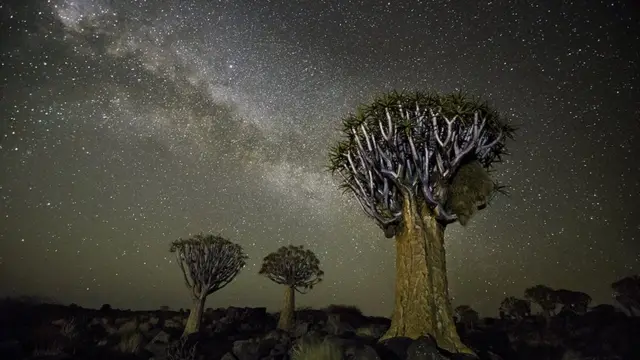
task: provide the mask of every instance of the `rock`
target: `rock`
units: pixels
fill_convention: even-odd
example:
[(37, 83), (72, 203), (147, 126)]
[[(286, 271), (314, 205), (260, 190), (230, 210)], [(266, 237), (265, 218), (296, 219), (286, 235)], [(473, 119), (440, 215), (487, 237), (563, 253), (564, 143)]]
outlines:
[(349, 324), (340, 320), (340, 314), (329, 314), (327, 322), (325, 327), (327, 332), (334, 335), (342, 335), (348, 332), (355, 333), (355, 329)]
[(22, 359), (22, 347), (20, 343), (16, 340), (8, 340), (0, 342), (0, 359)]
[(170, 341), (170, 335), (164, 331), (160, 331), (145, 347), (145, 351), (146, 350), (152, 354), (153, 354), (153, 358), (157, 360), (166, 358), (166, 352), (168, 345)]
[(232, 352), (238, 360), (259, 360), (261, 357), (259, 353), (260, 347), (260, 343), (254, 339), (250, 339), (248, 340), (239, 340), (234, 342)]
[[(456, 353), (451, 356), (451, 360), (478, 360), (478, 357), (475, 356), (470, 354), (462, 353)], [(491, 360), (501, 360), (500, 356), (495, 359), (492, 357), (490, 357)]]
[(285, 344), (289, 344), (291, 342), (291, 338), (289, 334), (287, 332), (280, 330), (276, 329), (269, 332), (262, 338), (265, 339), (272, 339), (276, 340), (277, 343)]
[(139, 324), (138, 328), (141, 332), (146, 333), (150, 331), (151, 327), (152, 326), (148, 323), (146, 322)]
[(230, 352), (228, 352), (222, 356), (220, 360), (239, 360)]
[(379, 360), (381, 359), (379, 355), (376, 350), (372, 347), (368, 345), (362, 346), (351, 346), (346, 349), (345, 354), (348, 359), (355, 360)]
[(175, 328), (175, 329), (184, 327), (183, 326), (182, 323), (173, 319), (169, 319), (164, 322), (164, 327), (170, 329)]
[(428, 337), (422, 336), (412, 342), (407, 349), (407, 360), (447, 360), (447, 358), (439, 352), (437, 346), (435, 342), (432, 338)]
[(133, 320), (123, 323), (118, 329), (118, 333), (129, 333), (135, 331), (138, 327), (137, 321)]
[(389, 356), (395, 360), (396, 359), (403, 360), (407, 358), (407, 350), (414, 340), (410, 338), (406, 337), (393, 337), (385, 340), (380, 343), (385, 349)]

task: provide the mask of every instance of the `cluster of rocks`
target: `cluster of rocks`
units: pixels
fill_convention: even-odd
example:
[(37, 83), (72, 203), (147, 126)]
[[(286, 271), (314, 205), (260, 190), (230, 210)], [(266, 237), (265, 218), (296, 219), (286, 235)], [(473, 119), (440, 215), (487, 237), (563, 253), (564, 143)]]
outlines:
[[(278, 314), (270, 314), (263, 308), (232, 308), (209, 310), (204, 314), (200, 333), (185, 339), (180, 339), (188, 316), (187, 312), (158, 311), (154, 312), (120, 312), (74, 311), (73, 316), (65, 316), (49, 322), (48, 327), (56, 336), (46, 338), (50, 345), (47, 349), (34, 345), (27, 346), (28, 339), (8, 339), (0, 343), (0, 359), (37, 359), (42, 358), (93, 359), (216, 360), (345, 360), (415, 360), (426, 359), (441, 360), (466, 358), (460, 354), (450, 354), (438, 348), (432, 340), (426, 337), (418, 339), (396, 338), (378, 342), (389, 326), (389, 319), (368, 317), (353, 311), (333, 312), (329, 310), (301, 310), (296, 313), (297, 324), (291, 334), (275, 330)], [(470, 327), (466, 325), (459, 328), (463, 341), (475, 350), (481, 359), (495, 360), (506, 359), (606, 360), (633, 359), (638, 353), (637, 338), (632, 337), (639, 329), (637, 318), (629, 317), (616, 310), (602, 308), (583, 315), (562, 313), (554, 317), (550, 323), (534, 316), (518, 321), (494, 319), (485, 319)]]

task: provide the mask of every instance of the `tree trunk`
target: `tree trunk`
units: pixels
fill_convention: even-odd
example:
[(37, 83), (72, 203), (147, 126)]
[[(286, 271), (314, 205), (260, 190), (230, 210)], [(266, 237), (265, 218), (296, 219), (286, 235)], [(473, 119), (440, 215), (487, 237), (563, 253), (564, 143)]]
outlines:
[(206, 299), (206, 296), (202, 296), (201, 298), (195, 298), (193, 302), (193, 306), (191, 310), (183, 333), (182, 337), (185, 337), (191, 334), (199, 332)]
[(278, 329), (287, 331), (291, 331), (293, 327), (294, 323), (295, 299), (295, 289), (291, 286), (286, 286), (283, 302), (283, 306), (280, 315), (278, 325)]
[(444, 245), (444, 225), (438, 222), (425, 204), (418, 204), (412, 196), (405, 196), (403, 206), (403, 225), (396, 235), (396, 276), (395, 305), (390, 328), (380, 340), (401, 336), (416, 339), (422, 336), (430, 336), (434, 338), (438, 346), (453, 353), (462, 353), (475, 354), (462, 343), (457, 332), (453, 318), (453, 311), (449, 298)]

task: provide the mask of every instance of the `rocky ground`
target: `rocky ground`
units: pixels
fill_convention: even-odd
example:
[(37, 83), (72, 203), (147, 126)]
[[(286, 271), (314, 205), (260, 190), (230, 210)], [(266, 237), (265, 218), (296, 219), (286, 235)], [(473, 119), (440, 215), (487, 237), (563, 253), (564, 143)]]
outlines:
[[(416, 360), (427, 359), (440, 360), (460, 358), (440, 350), (427, 338), (416, 340), (401, 338), (391, 339), (381, 344), (377, 340), (389, 326), (389, 319), (363, 316), (355, 307), (333, 306), (323, 310), (302, 309), (296, 312), (297, 324), (294, 333), (288, 334), (275, 330), (278, 314), (269, 313), (263, 308), (248, 308), (208, 309), (205, 315), (201, 334), (185, 340), (179, 340), (188, 315), (187, 311), (148, 311), (94, 310), (71, 306), (32, 304), (16, 301), (5, 301), (0, 310), (0, 359), (88, 359), (245, 360), (347, 360)], [(481, 359), (562, 360), (587, 360), (640, 359), (640, 322), (637, 317), (629, 317), (612, 306), (602, 305), (592, 309), (585, 315), (562, 313), (552, 318), (548, 325), (542, 318), (533, 316), (519, 321), (487, 318), (473, 324), (460, 324), (459, 331), (464, 341), (477, 352)]]

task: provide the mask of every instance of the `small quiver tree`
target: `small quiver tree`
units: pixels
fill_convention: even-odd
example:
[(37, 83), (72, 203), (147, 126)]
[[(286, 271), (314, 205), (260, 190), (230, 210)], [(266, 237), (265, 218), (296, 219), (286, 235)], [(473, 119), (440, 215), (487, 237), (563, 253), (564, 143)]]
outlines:
[(278, 324), (278, 328), (286, 331), (291, 331), (294, 323), (295, 299), (295, 292), (304, 293), (310, 290), (321, 281), (324, 273), (319, 267), (320, 263), (318, 259), (311, 250), (306, 250), (301, 246), (290, 245), (281, 247), (277, 251), (270, 254), (265, 257), (259, 273), (265, 276), (274, 282), (286, 286), (285, 291), (283, 305)]
[(614, 299), (628, 311), (631, 316), (635, 316), (640, 310), (640, 275), (633, 275), (621, 279), (611, 284)]
[(177, 262), (184, 276), (185, 283), (190, 292), (193, 303), (184, 331), (183, 337), (199, 331), (203, 312), (207, 296), (223, 288), (231, 282), (245, 265), (247, 257), (241, 246), (230, 241), (220, 236), (199, 234), (187, 239), (180, 239), (171, 243), (170, 251), (175, 254)]
[(505, 152), (505, 141), (515, 130), (505, 123), (496, 111), (483, 102), (458, 94), (444, 95), (419, 93), (407, 94), (393, 92), (382, 96), (343, 119), (341, 132), (343, 137), (330, 151), (330, 170), (342, 180), (341, 187), (354, 195), (363, 210), (384, 232), (387, 238), (395, 237), (396, 251), (396, 279), (395, 302), (390, 328), (381, 340), (402, 336), (415, 339), (422, 336), (432, 335), (439, 346), (451, 352), (473, 352), (460, 341), (453, 319), (453, 310), (449, 299), (444, 244), (444, 232), (446, 225), (458, 221), (465, 226), (476, 211), (486, 205), (493, 193), (500, 189), (489, 176), (489, 169)]
[(516, 320), (520, 321), (531, 314), (531, 305), (530, 301), (524, 299), (520, 299), (513, 297), (507, 297), (501, 302), (499, 312), (502, 319), (506, 318), (507, 319)]
[(525, 298), (536, 304), (540, 306), (543, 315), (548, 325), (551, 316), (555, 314), (555, 310), (558, 304), (554, 289), (544, 285), (537, 285), (526, 289), (524, 293)]

